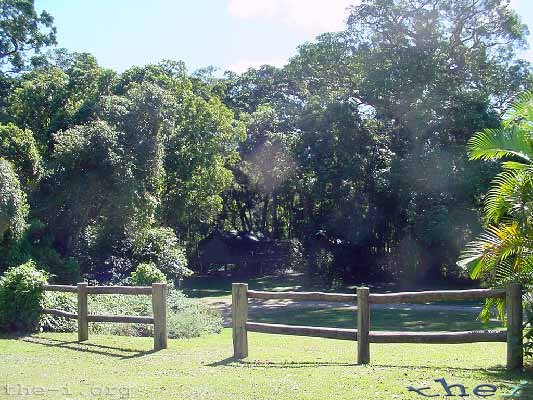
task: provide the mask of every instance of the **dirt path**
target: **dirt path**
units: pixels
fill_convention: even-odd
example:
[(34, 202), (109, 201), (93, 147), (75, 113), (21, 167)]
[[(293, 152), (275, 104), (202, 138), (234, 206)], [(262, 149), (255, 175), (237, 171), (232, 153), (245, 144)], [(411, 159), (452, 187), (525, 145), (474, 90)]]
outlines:
[[(319, 302), (313, 301), (299, 302), (291, 300), (269, 300), (249, 299), (249, 315), (252, 316), (267, 312), (283, 311), (301, 309), (339, 308), (344, 307), (351, 309), (358, 308), (352, 303), (326, 302)], [(413, 304), (375, 304), (370, 307), (375, 310), (384, 309), (391, 310), (408, 311), (412, 310), (419, 311), (451, 311), (479, 313), (483, 307), (477, 306), (447, 305)], [(224, 326), (231, 326), (231, 299), (222, 298), (202, 298), (201, 301), (220, 312), (224, 319)]]

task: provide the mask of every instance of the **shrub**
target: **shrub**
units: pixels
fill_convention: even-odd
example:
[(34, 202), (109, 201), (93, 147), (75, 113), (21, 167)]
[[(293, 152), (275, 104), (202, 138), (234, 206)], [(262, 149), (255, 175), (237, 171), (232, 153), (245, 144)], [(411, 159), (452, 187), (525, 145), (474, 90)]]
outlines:
[[(169, 338), (190, 338), (220, 332), (222, 325), (222, 319), (220, 315), (195, 299), (189, 299), (181, 292), (171, 288), (168, 294), (167, 302), (168, 308), (167, 319)], [(89, 309), (91, 313), (121, 315), (152, 315), (152, 308), (150, 296), (95, 295), (89, 297)], [(89, 327), (91, 334), (104, 334), (138, 336), (153, 336), (152, 325), (136, 324), (90, 323)], [(67, 293), (47, 292), (45, 301), (46, 307), (56, 308), (75, 313), (77, 309), (77, 302), (75, 294)], [(44, 315), (41, 319), (41, 328), (46, 331), (65, 332), (74, 332), (77, 328), (76, 321), (48, 315)]]
[(326, 249), (319, 249), (321, 250), (312, 253), (309, 262), (308, 267), (312, 275), (317, 275), (322, 279), (324, 284), (329, 285), (333, 285), (338, 277), (337, 272), (335, 268), (335, 261), (334, 254), (330, 251)]
[(303, 245), (301, 243), (298, 239), (292, 239), (288, 241), (288, 247), (286, 264), (285, 266), (288, 271), (305, 271), (306, 267), (306, 262)]
[(5, 331), (32, 331), (38, 327), (39, 317), (43, 302), (43, 292), (42, 285), (47, 282), (47, 276), (45, 272), (37, 270), (34, 262), (30, 261), (22, 265), (8, 269), (4, 275), (0, 280), (0, 328)]
[(149, 229), (139, 236), (134, 246), (135, 257), (141, 262), (151, 262), (171, 280), (176, 280), (191, 275), (192, 271), (187, 268), (187, 259), (184, 251), (179, 245), (174, 231), (170, 228), (161, 227)]
[(54, 247), (54, 239), (43, 223), (37, 219), (31, 219), (21, 239), (16, 241), (6, 241), (0, 245), (0, 273), (4, 271), (8, 267), (22, 264), (30, 260), (34, 260), (40, 268), (49, 273), (49, 279), (56, 283), (74, 283), (79, 282), (80, 270), (77, 261), (72, 258), (64, 258), (60, 254)]
[(152, 283), (163, 282), (167, 282), (165, 274), (158, 269), (153, 263), (143, 263), (138, 265), (135, 271), (131, 275), (131, 283), (134, 285), (141, 285), (139, 286), (147, 285), (151, 285)]
[[(43, 298), (43, 306), (47, 308), (54, 308), (76, 314), (77, 312), (77, 296), (71, 293), (57, 292), (45, 292)], [(77, 320), (73, 319), (68, 319), (46, 314), (42, 314), (39, 323), (40, 329), (43, 330), (53, 332), (75, 332), (77, 329)]]

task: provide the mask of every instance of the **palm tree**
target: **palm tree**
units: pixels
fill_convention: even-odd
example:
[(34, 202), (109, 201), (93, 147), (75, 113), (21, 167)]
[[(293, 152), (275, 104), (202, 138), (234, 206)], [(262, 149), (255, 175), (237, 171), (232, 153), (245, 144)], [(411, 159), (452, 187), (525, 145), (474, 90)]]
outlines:
[[(475, 134), (468, 143), (469, 156), (471, 160), (501, 161), (502, 171), (493, 180), (485, 201), (485, 231), (475, 240), (469, 243), (460, 258), (459, 265), (469, 270), (472, 279), (481, 279), (492, 286), (501, 286), (508, 281), (519, 281), (527, 285), (533, 285), (533, 92), (526, 92), (516, 98), (505, 115), (501, 128), (484, 130)], [(481, 316), (486, 318), (490, 306), (494, 303), (489, 302)], [(500, 301), (500, 314), (504, 311)]]

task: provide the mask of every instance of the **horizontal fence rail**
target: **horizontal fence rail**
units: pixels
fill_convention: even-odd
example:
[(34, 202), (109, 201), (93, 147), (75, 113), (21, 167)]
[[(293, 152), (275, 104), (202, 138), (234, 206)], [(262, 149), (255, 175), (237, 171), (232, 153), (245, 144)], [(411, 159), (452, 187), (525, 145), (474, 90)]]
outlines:
[[(69, 319), (77, 319), (78, 323), (78, 341), (84, 341), (88, 340), (88, 322), (121, 323), (131, 323), (150, 324), (154, 325), (154, 350), (158, 350), (167, 348), (168, 338), (166, 308), (167, 285), (163, 283), (154, 283), (151, 287), (137, 286), (88, 286), (87, 283), (80, 283), (76, 286), (60, 285), (43, 285), (44, 291), (52, 291), (77, 293), (78, 301), (78, 310), (77, 314), (51, 308), (43, 308), (41, 313)], [(87, 294), (109, 294), (132, 295), (152, 295), (152, 304), (153, 316), (129, 316), (107, 315), (89, 315)]]
[(392, 332), (370, 331), (369, 340), (372, 343), (410, 343), (443, 344), (456, 344), (482, 342), (506, 342), (507, 336), (506, 331), (471, 331), (449, 332)]
[(410, 303), (423, 303), (443, 301), (481, 300), (487, 298), (505, 298), (506, 292), (505, 290), (491, 289), (475, 289), (471, 290), (459, 290), (439, 291), (405, 292), (385, 294), (371, 294), (368, 301), (372, 304), (387, 304)]
[(57, 309), (43, 308), (42, 311), (43, 314), (47, 314), (68, 319), (78, 319), (78, 315), (74, 313), (70, 313), (62, 310)]
[(352, 302), (356, 301), (357, 296), (353, 294), (323, 293), (324, 292), (276, 292), (256, 291), (248, 290), (247, 292), (248, 298), (261, 299), (265, 300), (272, 299), (283, 299), (305, 301), (317, 301), (340, 302)]
[(88, 322), (121, 323), (129, 323), (150, 324), (154, 324), (156, 320), (152, 317), (146, 316), (128, 316), (106, 315), (87, 315)]
[[(522, 338), (522, 290), (520, 285), (512, 283), (504, 289), (485, 289), (408, 292), (381, 294), (371, 294), (368, 288), (357, 288), (357, 294), (348, 294), (313, 292), (272, 292), (248, 290), (248, 284), (234, 283), (232, 289), (232, 318), (234, 357), (238, 359), (248, 357), (248, 346), (247, 331), (253, 332), (316, 337), (357, 341), (357, 360), (360, 365), (370, 363), (370, 343), (402, 343), (453, 344), (483, 342), (507, 342), (507, 367), (511, 369), (523, 367)], [(480, 300), (486, 298), (505, 299), (507, 310), (507, 330), (485, 330), (454, 332), (408, 332), (370, 331), (370, 304), (424, 303), (444, 301)], [(248, 298), (265, 300), (276, 299), (286, 299), (302, 301), (325, 301), (353, 303), (357, 305), (357, 329), (347, 329), (248, 322)]]
[(276, 334), (295, 335), (301, 336), (320, 337), (344, 340), (357, 340), (357, 330), (353, 329), (328, 328), (322, 327), (301, 326), (277, 324), (272, 324), (249, 322), (246, 325), (247, 331)]
[(77, 291), (77, 287), (75, 286), (61, 285), (50, 285), (46, 284), (42, 286), (45, 291), (67, 292), (71, 292), (76, 293)]
[(152, 287), (136, 286), (88, 286), (87, 289), (88, 294), (109, 294), (132, 295), (152, 295)]

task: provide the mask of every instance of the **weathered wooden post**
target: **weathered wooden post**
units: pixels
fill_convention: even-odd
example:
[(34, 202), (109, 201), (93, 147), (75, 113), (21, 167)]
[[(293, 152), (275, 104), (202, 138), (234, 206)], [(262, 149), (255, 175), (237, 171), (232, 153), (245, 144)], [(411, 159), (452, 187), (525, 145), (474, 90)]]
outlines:
[(522, 297), (522, 286), (518, 283), (509, 283), (506, 288), (506, 302), (507, 324), (507, 369), (518, 369), (523, 367), (523, 320)]
[(78, 317), (78, 341), (84, 341), (88, 340), (88, 308), (87, 289), (88, 283), (77, 283), (77, 289), (78, 307), (77, 311)]
[(248, 357), (248, 345), (246, 324), (248, 319), (248, 299), (247, 297), (248, 285), (243, 283), (232, 283), (232, 325), (233, 337), (234, 359), (240, 359)]
[(370, 319), (369, 296), (369, 289), (365, 287), (361, 287), (357, 289), (357, 300), (358, 308), (357, 312), (358, 316), (357, 343), (357, 363), (360, 365), (370, 363), (370, 352), (369, 339)]
[(152, 283), (152, 303), (154, 323), (154, 350), (156, 351), (168, 348), (167, 314), (167, 283)]

